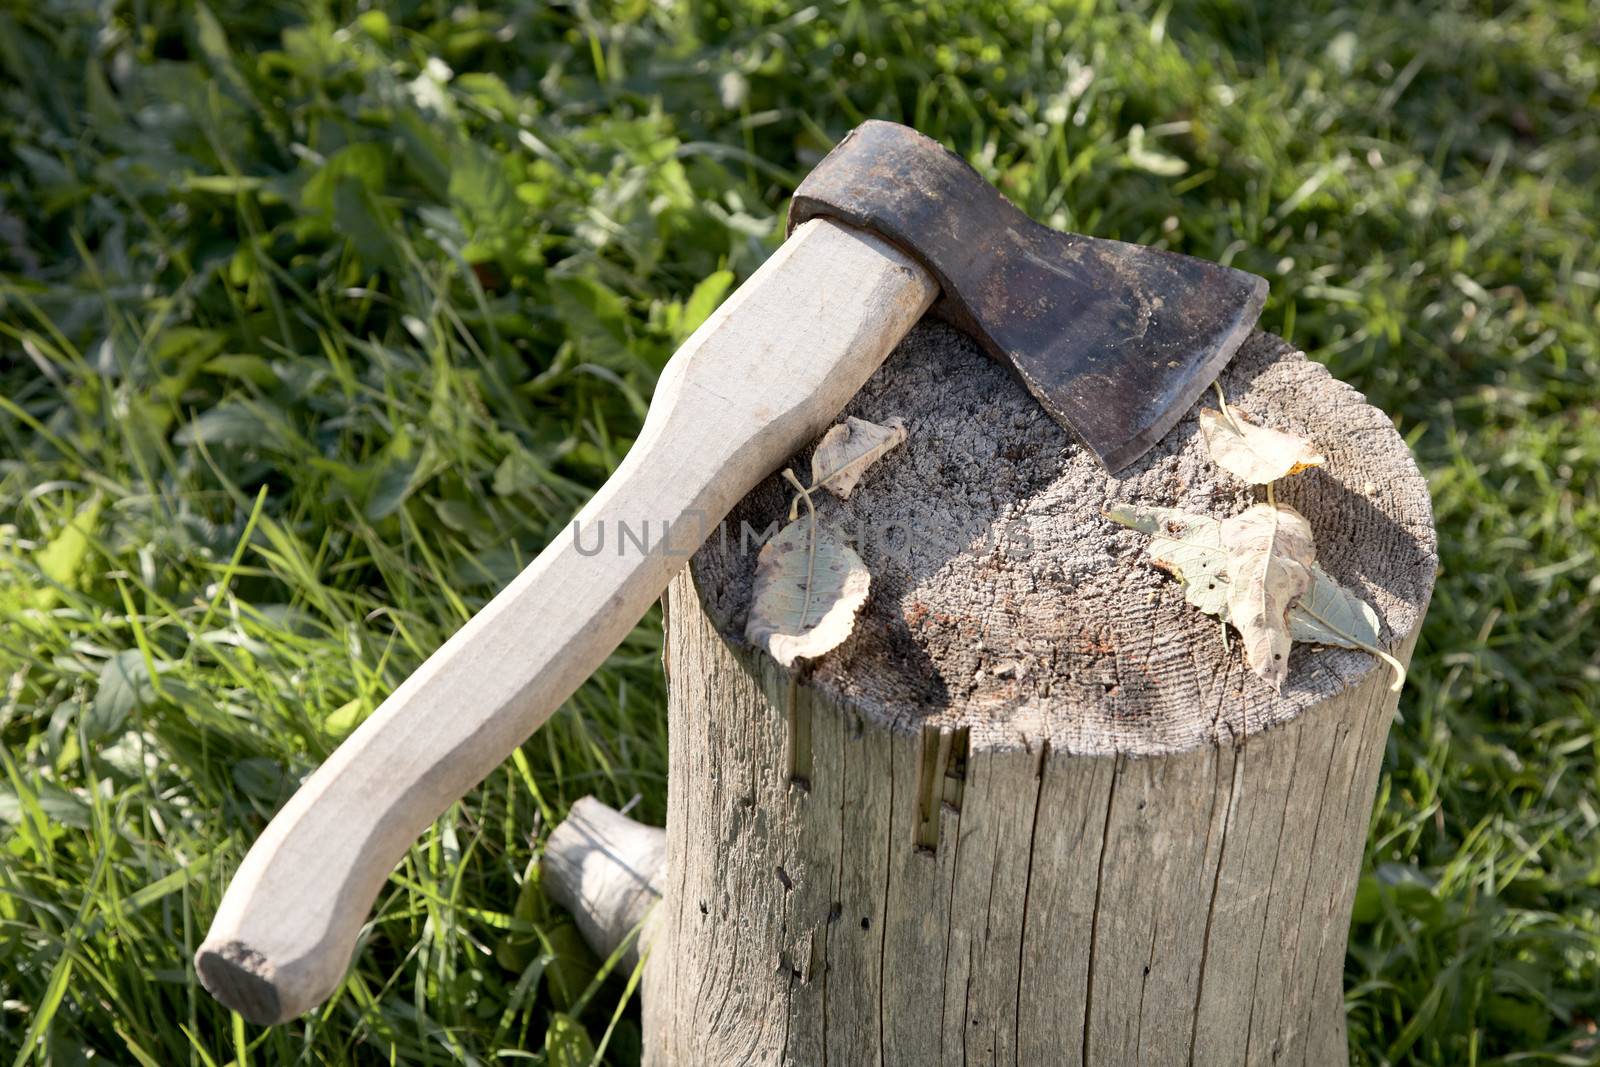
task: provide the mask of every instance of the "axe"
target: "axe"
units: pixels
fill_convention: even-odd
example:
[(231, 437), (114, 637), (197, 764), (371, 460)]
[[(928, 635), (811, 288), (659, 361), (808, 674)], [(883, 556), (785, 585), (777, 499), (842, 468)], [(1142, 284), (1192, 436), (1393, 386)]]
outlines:
[[(872, 120), (855, 129), (801, 183), (790, 204), (788, 240), (676, 351), (660, 378), (641, 433), (619, 468), (576, 517), (572, 537), (559, 538), (409, 677), (312, 775), (269, 824), (240, 864), (195, 960), (201, 982), (216, 999), (259, 1025), (282, 1022), (314, 1007), (338, 987), (377, 893), (408, 847), (432, 821), (496, 767), (555, 711), (621, 642), (690, 555), (745, 494), (831, 423), (914, 323), (928, 310), (963, 330), (1017, 374), (1030, 393), (1113, 472), (1138, 458), (1184, 414), (1246, 338), (1265, 300), (1264, 279), (1167, 251), (1055, 231), (1031, 221), (959, 158), (906, 126)], [(648, 547), (581, 549), (577, 531), (647, 523), (662, 536)]]

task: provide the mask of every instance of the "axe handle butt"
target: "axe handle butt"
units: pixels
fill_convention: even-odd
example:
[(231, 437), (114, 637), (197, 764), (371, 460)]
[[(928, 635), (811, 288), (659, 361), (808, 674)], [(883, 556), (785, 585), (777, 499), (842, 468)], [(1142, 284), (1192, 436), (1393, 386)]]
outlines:
[(838, 222), (816, 219), (801, 228), (683, 344), (664, 370), (640, 436), (616, 472), (557, 539), (393, 693), (298, 790), (256, 841), (231, 882), (195, 962), (202, 982), (215, 997), (254, 1023), (279, 1023), (315, 1007), (338, 987), (379, 890), (406, 851), (427, 826), (496, 767), (555, 711), (622, 641), (686, 560), (744, 494), (831, 423), (935, 297), (936, 285), (924, 269), (887, 243)]

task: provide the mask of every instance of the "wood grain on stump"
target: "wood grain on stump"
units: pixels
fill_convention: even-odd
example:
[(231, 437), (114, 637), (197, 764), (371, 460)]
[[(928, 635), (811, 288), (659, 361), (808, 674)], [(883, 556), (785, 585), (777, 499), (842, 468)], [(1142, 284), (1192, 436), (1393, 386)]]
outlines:
[[(1146, 537), (1101, 519), (1106, 505), (1173, 506), (1227, 517), (1257, 497), (1207, 460), (1193, 411), (1147, 457), (1111, 477), (1003, 370), (952, 329), (921, 324), (849, 407), (864, 419), (905, 418), (909, 439), (872, 469), (851, 500), (820, 503), (822, 521), (849, 536), (872, 573), (872, 592), (850, 640), (803, 671), (787, 672), (743, 642), (757, 548), (752, 536), (786, 517), (791, 492), (776, 476), (749, 495), (674, 583), (666, 600), (671, 760), (665, 887), (644, 982), (647, 1063), (667, 1064), (1303, 1064), (1318, 1067), (1346, 1062), (1342, 980), (1347, 924), (1394, 696), (1387, 669), (1363, 652), (1296, 645), (1281, 695), (1255, 679), (1218, 623), (1185, 604), (1180, 586), (1145, 561)], [(1262, 423), (1310, 436), (1329, 462), (1279, 484), (1278, 497), (1308, 516), (1324, 567), (1378, 609), (1386, 646), (1407, 661), (1431, 590), (1436, 554), (1427, 489), (1389, 419), (1278, 338), (1255, 334), (1221, 378), (1231, 404)]]

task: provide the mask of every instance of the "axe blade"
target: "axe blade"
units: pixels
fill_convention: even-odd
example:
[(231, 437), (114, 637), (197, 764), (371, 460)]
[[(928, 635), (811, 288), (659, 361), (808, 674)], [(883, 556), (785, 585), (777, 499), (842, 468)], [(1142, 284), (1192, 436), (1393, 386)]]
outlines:
[(1170, 430), (1227, 363), (1254, 326), (1266, 298), (1267, 282), (1256, 275), (1165, 250), (1051, 230), (1027, 217), (958, 156), (906, 126), (873, 120), (855, 129), (802, 181), (790, 206), (789, 229), (813, 217), (830, 216), (885, 237), (924, 265), (942, 288), (931, 312), (973, 336), (990, 354), (1011, 367), (1047, 412), (1079, 438), (1113, 473), (1137, 459)]

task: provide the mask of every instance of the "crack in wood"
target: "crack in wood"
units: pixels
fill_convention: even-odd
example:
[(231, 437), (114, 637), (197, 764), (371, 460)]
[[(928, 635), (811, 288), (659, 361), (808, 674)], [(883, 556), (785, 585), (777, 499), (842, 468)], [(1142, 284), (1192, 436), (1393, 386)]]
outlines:
[(971, 740), (969, 728), (945, 730), (930, 725), (921, 732), (920, 758), (917, 791), (917, 816), (912, 844), (919, 849), (936, 853), (939, 843), (941, 806), (947, 806), (956, 813), (961, 810), (965, 789)]

